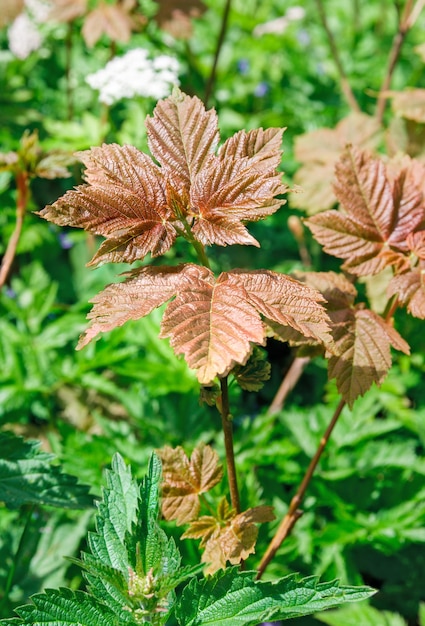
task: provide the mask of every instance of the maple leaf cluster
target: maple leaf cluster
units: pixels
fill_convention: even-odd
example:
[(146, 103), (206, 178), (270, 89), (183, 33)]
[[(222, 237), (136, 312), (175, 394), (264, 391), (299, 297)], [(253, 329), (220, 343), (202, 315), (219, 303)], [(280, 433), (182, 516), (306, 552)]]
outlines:
[(372, 276), (391, 266), (394, 275), (388, 287), (388, 296), (397, 295), (400, 303), (407, 306), (409, 312), (417, 317), (425, 318), (425, 292), (424, 288), (425, 254), (425, 204), (424, 195), (425, 165), (408, 157), (385, 164), (380, 158), (374, 157), (367, 152), (352, 147), (347, 149), (337, 164), (334, 190), (342, 209), (326, 211), (305, 220), (317, 241), (323, 245), (325, 251), (344, 260), (343, 269), (355, 276)]
[[(393, 305), (405, 305), (412, 315), (425, 319), (425, 206), (424, 195), (425, 165), (406, 156), (386, 163), (366, 151), (349, 146), (336, 164), (334, 192), (340, 203), (340, 210), (329, 210), (310, 217), (305, 222), (326, 252), (344, 260), (342, 268), (351, 277), (369, 277), (391, 268), (387, 289), (387, 296), (397, 298)], [(380, 385), (391, 365), (390, 346), (409, 354), (409, 346), (393, 327), (390, 319), (384, 319), (361, 304), (355, 304), (357, 291), (351, 281), (343, 274), (309, 272), (296, 277), (321, 292), (326, 301), (326, 309), (330, 319), (332, 342), (327, 347), (329, 378), (336, 378), (338, 390), (351, 407), (357, 397), (364, 394), (374, 382)], [(282, 327), (273, 322), (272, 327), (275, 336), (291, 343), (304, 351), (324, 346), (303, 337), (292, 328)]]
[[(84, 184), (68, 192), (54, 204), (45, 208), (39, 215), (57, 224), (80, 227), (106, 238), (91, 261), (92, 265), (110, 261), (131, 262), (142, 259), (149, 253), (153, 257), (165, 254), (180, 235), (196, 246), (238, 244), (259, 245), (246, 229), (245, 222), (259, 220), (275, 212), (283, 202), (278, 196), (287, 190), (276, 167), (280, 164), (282, 129), (240, 131), (226, 141), (216, 153), (219, 136), (215, 110), (206, 111), (199, 98), (186, 96), (177, 90), (172, 96), (158, 103), (153, 115), (146, 122), (150, 150), (158, 163), (132, 146), (104, 145), (79, 154), (86, 167)], [(169, 300), (161, 325), (161, 337), (169, 337), (176, 354), (183, 354), (189, 366), (197, 370), (199, 382), (207, 386), (218, 376), (226, 376), (236, 364), (245, 365), (254, 344), (264, 344), (268, 320), (292, 327), (305, 335), (324, 340), (328, 337), (327, 316), (322, 306), (323, 298), (318, 292), (290, 277), (266, 270), (249, 271), (235, 270), (215, 276), (207, 267), (185, 264), (177, 267), (163, 266), (146, 266), (127, 273), (125, 282), (110, 285), (93, 300), (94, 306), (89, 315), (92, 322), (79, 344), (80, 348), (101, 332), (109, 331), (131, 319), (139, 319)]]
[(227, 561), (234, 565), (238, 564), (254, 552), (258, 533), (256, 524), (274, 520), (271, 506), (258, 506), (237, 514), (224, 497), (220, 501), (215, 515), (200, 515), (200, 496), (209, 491), (221, 481), (223, 473), (217, 454), (209, 445), (201, 444), (193, 451), (190, 461), (181, 447), (173, 448), (166, 446), (158, 451), (162, 464), (163, 471), (162, 512), (166, 520), (175, 520), (178, 525), (189, 524), (188, 529), (183, 533), (182, 538), (201, 539), (200, 547), (203, 549), (202, 562), (207, 564), (206, 573), (211, 574), (220, 569), (224, 569)]

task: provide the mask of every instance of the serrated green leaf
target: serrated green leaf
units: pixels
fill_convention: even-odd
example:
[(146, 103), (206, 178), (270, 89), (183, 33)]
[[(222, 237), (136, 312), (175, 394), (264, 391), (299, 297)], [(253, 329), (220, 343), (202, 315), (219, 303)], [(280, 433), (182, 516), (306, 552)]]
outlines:
[(130, 531), (133, 523), (136, 518), (139, 490), (136, 482), (132, 477), (130, 468), (126, 467), (121, 456), (117, 453), (112, 460), (112, 469), (106, 472), (107, 486), (103, 491), (103, 499), (98, 506), (98, 514), (96, 520), (97, 533), (90, 533), (88, 539), (90, 549), (95, 557), (104, 564), (127, 574), (129, 565), (125, 543), (126, 533)]
[(52, 464), (54, 455), (39, 451), (40, 442), (33, 440), (26, 441), (22, 438), (10, 432), (0, 432), (0, 498), (8, 507), (15, 508), (25, 504), (39, 504), (67, 508), (79, 509), (92, 506), (93, 502), (89, 494), (89, 488), (78, 483), (76, 477), (61, 472), (60, 468)]
[(69, 626), (73, 625), (86, 626), (118, 626), (125, 623), (130, 626), (137, 624), (132, 618), (130, 612), (124, 610), (118, 615), (114, 614), (109, 608), (84, 592), (77, 591), (73, 592), (68, 589), (62, 588), (58, 590), (47, 589), (44, 594), (37, 594), (32, 597), (33, 604), (20, 607), (15, 610), (20, 617), (2, 621), (5, 624), (27, 625), (48, 626)]
[(340, 587), (338, 582), (319, 583), (315, 576), (299, 580), (293, 574), (275, 582), (254, 581), (252, 572), (239, 573), (237, 568), (229, 568), (201, 581), (193, 580), (185, 588), (177, 604), (175, 613), (180, 626), (253, 626), (263, 621), (282, 620), (311, 614), (317, 611), (335, 607), (343, 603), (365, 599), (375, 592), (369, 587)]

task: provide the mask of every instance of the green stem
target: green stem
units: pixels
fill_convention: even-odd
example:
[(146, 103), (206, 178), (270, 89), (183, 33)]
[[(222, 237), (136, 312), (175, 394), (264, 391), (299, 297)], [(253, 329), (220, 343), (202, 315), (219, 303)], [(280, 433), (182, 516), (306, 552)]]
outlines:
[(227, 375), (226, 377), (220, 379), (221, 393), (220, 411), (222, 420), (222, 426), (224, 434), (228, 478), (230, 493), (232, 507), (235, 509), (236, 513), (240, 513), (240, 500), (237, 479), (233, 441), (233, 432), (232, 421), (229, 408), (228, 383)]
[(180, 216), (180, 220), (184, 227), (185, 235), (183, 232), (181, 233), (190, 244), (192, 245), (196, 252), (198, 259), (203, 266), (209, 269), (211, 269), (209, 260), (204, 248), (203, 244), (195, 239), (191, 230), (191, 228), (184, 216)]

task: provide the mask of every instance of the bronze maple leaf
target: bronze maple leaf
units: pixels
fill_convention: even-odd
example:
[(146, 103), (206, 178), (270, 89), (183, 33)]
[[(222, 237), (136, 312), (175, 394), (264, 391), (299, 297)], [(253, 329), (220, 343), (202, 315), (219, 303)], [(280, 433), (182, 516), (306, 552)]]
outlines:
[(358, 276), (375, 275), (387, 266), (393, 266), (399, 271), (406, 265), (407, 241), (408, 235), (420, 227), (425, 217), (425, 205), (422, 191), (415, 180), (415, 169), (407, 163), (396, 172), (389, 172), (381, 159), (372, 157), (369, 153), (351, 147), (346, 150), (336, 167), (335, 193), (341, 204), (342, 211), (331, 210), (315, 215), (305, 221), (314, 236), (329, 254), (344, 259), (343, 269)]
[(147, 155), (130, 146), (105, 145), (77, 154), (86, 167), (85, 176), (86, 183), (68, 192), (60, 199), (40, 212), (41, 216), (60, 225), (80, 227), (107, 238), (90, 263), (133, 261), (144, 258), (149, 252), (153, 257), (164, 254), (172, 245), (178, 235), (206, 244), (226, 245), (231, 244), (260, 245), (247, 231), (244, 223), (261, 219), (275, 212), (284, 201), (276, 197), (287, 191), (276, 168), (281, 156), (280, 146), (283, 129), (241, 131), (224, 143), (219, 153), (215, 154), (219, 138), (216, 114), (214, 110), (207, 111), (199, 98), (186, 96), (177, 90), (172, 96), (158, 103), (153, 116), (146, 121), (150, 149), (159, 166)]
[(142, 267), (127, 273), (125, 282), (109, 285), (95, 297), (93, 310), (88, 314), (92, 322), (77, 347), (82, 347), (101, 332), (109, 331), (131, 319), (139, 319), (174, 297), (166, 309), (161, 325), (161, 337), (170, 337), (171, 344), (177, 354), (183, 354), (189, 366), (197, 371), (198, 378), (201, 384), (208, 385), (218, 376), (226, 376), (236, 364), (244, 364), (250, 356), (252, 344), (265, 344), (265, 329), (262, 317), (290, 326), (305, 335), (322, 340), (329, 340), (328, 333), (327, 316), (321, 304), (323, 298), (318, 292), (290, 277), (266, 270), (245, 271), (237, 270), (220, 274), (217, 278), (206, 268), (190, 264), (176, 267)]

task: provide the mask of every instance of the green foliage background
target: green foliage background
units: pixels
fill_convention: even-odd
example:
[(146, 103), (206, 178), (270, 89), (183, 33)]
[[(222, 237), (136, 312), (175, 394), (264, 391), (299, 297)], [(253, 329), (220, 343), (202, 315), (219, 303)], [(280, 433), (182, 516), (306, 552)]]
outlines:
[[(78, 353), (73, 349), (84, 326), (89, 299), (128, 266), (104, 266), (94, 271), (84, 267), (97, 243), (78, 230), (63, 232), (28, 212), (10, 280), (0, 296), (0, 423), (3, 429), (41, 440), (43, 449), (54, 453), (65, 476), (75, 476), (99, 497), (103, 471), (117, 450), (131, 465), (136, 476), (144, 476), (151, 450), (165, 445), (182, 445), (190, 452), (199, 441), (211, 443), (224, 458), (218, 413), (198, 401), (199, 389), (194, 375), (158, 335), (160, 312), (120, 328)], [(271, 579), (295, 572), (320, 575), (324, 581), (338, 577), (343, 584), (368, 584), (380, 589), (369, 607), (349, 606), (325, 617), (298, 619), (297, 624), (423, 625), (425, 550), (425, 470), (424, 323), (398, 312), (396, 325), (412, 347), (412, 357), (394, 356), (395, 365), (380, 390), (374, 388), (349, 411), (344, 412), (308, 492), (303, 516), (267, 571)], [(305, 18), (289, 23), (283, 33), (252, 36), (255, 26), (281, 16), (297, 3), (284, 0), (233, 0), (211, 105), (217, 108), (223, 140), (241, 128), (285, 126), (283, 167), (289, 184), (298, 166), (294, 157), (294, 137), (320, 127), (332, 127), (349, 112), (314, 0), (303, 3)], [(43, 150), (81, 150), (108, 140), (147, 148), (143, 120), (156, 104), (147, 99), (124, 100), (110, 109), (107, 122), (96, 95), (84, 81), (86, 75), (105, 65), (110, 53), (107, 37), (88, 50), (80, 35), (78, 21), (73, 34), (72, 65), (72, 113), (67, 99), (65, 25), (45, 25), (42, 48), (21, 61), (8, 51), (6, 27), (0, 33), (0, 151), (16, 150), (24, 130), (38, 130)], [(272, 366), (272, 378), (257, 395), (231, 388), (237, 458), (244, 507), (272, 503), (280, 520), (339, 400), (334, 385), (326, 382), (326, 367), (320, 359), (311, 362), (281, 412), (272, 417), (266, 413), (291, 359), (287, 346), (270, 340), (267, 349)], [(81, 492), (80, 510), (51, 501), (10, 501), (6, 495), (6, 474), (0, 472), (0, 617), (10, 617), (12, 609), (40, 590), (65, 584), (76, 590), (85, 585), (76, 566), (60, 557), (80, 554), (87, 529), (93, 526), (93, 514)], [(326, 10), (349, 80), (364, 112), (373, 112), (397, 24), (395, 3), (384, 0), (325, 1)], [(181, 90), (203, 97), (211, 67), (224, 7), (222, 0), (208, 0), (206, 13), (194, 23), (193, 36), (187, 41), (170, 39), (151, 20), (144, 32), (133, 34), (130, 43), (117, 45), (117, 54), (138, 46), (175, 55), (181, 63)], [(266, 268), (288, 272), (303, 267), (296, 241), (286, 225), (289, 214), (301, 215), (288, 202), (277, 214), (251, 228), (263, 246), (259, 250), (246, 247), (216, 248), (211, 253), (214, 266), (223, 270), (233, 267)], [(425, 18), (423, 14), (405, 41), (391, 88), (425, 87), (424, 63), (414, 49), (423, 42)], [(10, 172), (0, 173), (0, 253), (4, 251), (14, 227), (16, 191)], [(30, 211), (40, 210), (81, 179), (79, 168), (74, 165), (71, 179), (33, 179)], [(339, 266), (306, 237), (315, 270), (334, 269)], [(274, 524), (261, 529), (257, 549), (248, 566), (254, 570), (274, 531)], [(179, 546), (186, 564), (195, 564), (199, 557), (196, 542), (186, 541)], [(176, 246), (164, 260), (170, 264), (187, 258), (188, 250)], [(11, 452), (6, 437), (0, 440), (0, 462)], [(140, 0), (140, 5), (149, 12), (155, 4)], [(167, 530), (178, 538), (178, 531), (170, 526)], [(62, 497), (70, 484), (64, 479)]]

